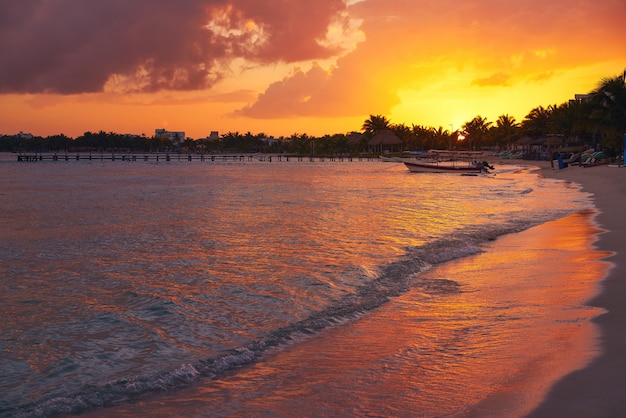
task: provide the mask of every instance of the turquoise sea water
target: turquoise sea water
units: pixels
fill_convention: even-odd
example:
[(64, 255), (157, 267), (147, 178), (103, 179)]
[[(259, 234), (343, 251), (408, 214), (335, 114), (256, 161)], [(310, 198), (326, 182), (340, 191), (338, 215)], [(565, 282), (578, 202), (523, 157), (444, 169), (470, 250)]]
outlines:
[[(323, 364), (315, 348), (323, 346), (327, 335), (386, 307), (389, 300), (406, 294), (432, 266), (481, 252), (495, 238), (591, 208), (591, 198), (572, 185), (539, 177), (535, 172), (515, 166), (498, 166), (495, 175), (471, 177), (409, 173), (401, 164), (373, 162), (185, 162), (71, 161), (19, 163), (6, 156), (0, 162), (0, 255), (0, 314), (4, 320), (0, 326), (0, 416), (36, 416), (93, 411), (104, 405), (128, 404), (144, 397), (158, 398), (166, 390), (173, 394), (203, 382), (225, 382), (237, 375), (255, 388), (257, 398), (272, 398), (277, 380), (303, 379), (286, 371), (270, 374), (263, 383), (245, 373), (267, 364), (267, 357), (307, 341), (313, 363)], [(453, 329), (429, 329), (431, 348), (415, 355), (419, 362), (436, 368), (441, 356), (455, 355)], [(453, 277), (420, 287), (420, 294), (430, 301), (458, 292), (458, 281)], [(241, 405), (216, 396), (206, 415), (236, 415)], [(323, 366), (317, 376), (309, 369), (302, 388), (336, 381)], [(432, 373), (432, 394), (426, 388), (423, 405), (425, 416), (445, 380)], [(421, 304), (418, 309), (425, 320), (448, 314), (440, 305)], [(335, 353), (359, 353), (365, 347), (351, 347), (348, 340)], [(271, 401), (248, 410), (271, 415)], [(354, 381), (376, 380), (366, 369)], [(301, 408), (293, 392), (294, 409), (280, 412), (290, 416)], [(369, 393), (355, 394), (359, 406), (368, 402)], [(377, 410), (355, 408), (354, 416)], [(327, 416), (335, 415), (330, 404)], [(420, 408), (418, 399), (410, 408)]]

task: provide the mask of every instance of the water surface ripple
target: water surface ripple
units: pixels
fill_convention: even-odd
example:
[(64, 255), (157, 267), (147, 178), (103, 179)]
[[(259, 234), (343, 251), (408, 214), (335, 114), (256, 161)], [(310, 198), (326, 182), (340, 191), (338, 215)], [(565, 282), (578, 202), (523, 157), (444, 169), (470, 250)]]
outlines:
[[(542, 178), (529, 171), (504, 166), (496, 176), (467, 177), (408, 173), (402, 165), (370, 162), (282, 163), (253, 162), (221, 163), (183, 162), (41, 162), (30, 164), (1, 161), (0, 226), (0, 311), (1, 317), (0, 416), (41, 416), (82, 411), (91, 407), (127, 399), (141, 393), (178, 387), (201, 377), (217, 378), (237, 367), (255, 362), (268, 350), (368, 312), (409, 289), (416, 274), (436, 264), (482, 251), (480, 246), (500, 235), (518, 231), (591, 206), (589, 198), (571, 185)], [(444, 286), (426, 287), (422, 291), (436, 297), (439, 292), (455, 292), (454, 282)]]

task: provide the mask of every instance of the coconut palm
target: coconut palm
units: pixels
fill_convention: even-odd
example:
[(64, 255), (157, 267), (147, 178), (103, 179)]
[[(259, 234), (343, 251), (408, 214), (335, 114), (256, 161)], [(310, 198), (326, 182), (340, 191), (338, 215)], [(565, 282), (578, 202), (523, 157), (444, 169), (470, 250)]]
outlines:
[(591, 98), (592, 112), (590, 116), (592, 123), (596, 124), (594, 135), (595, 139), (599, 139), (606, 145), (615, 150), (620, 149), (621, 137), (626, 131), (626, 71), (621, 76), (610, 78), (604, 78), (590, 95)]
[(480, 116), (476, 116), (475, 118), (468, 122), (467, 122), (462, 126), (466, 134), (465, 136), (468, 142), (470, 149), (479, 150), (481, 146), (487, 138), (487, 133), (488, 133), (491, 122), (488, 122), (487, 119)]
[(411, 142), (409, 145), (408, 149), (413, 150), (427, 150), (429, 147), (432, 148), (430, 141), (431, 134), (430, 133), (430, 128), (420, 125), (412, 125), (411, 130)]
[(551, 130), (551, 120), (554, 112), (557, 107), (556, 105), (550, 105), (546, 108), (539, 106), (531, 110), (529, 114), (525, 118), (521, 125), (523, 132), (530, 137), (536, 138), (553, 132)]
[(586, 137), (588, 131), (590, 110), (590, 106), (588, 102), (572, 100), (562, 104), (555, 109), (551, 117), (550, 126), (553, 133), (562, 135), (565, 144), (570, 144), (573, 142), (580, 142), (581, 138)]
[(449, 131), (444, 129), (443, 127), (439, 126), (439, 128), (431, 128), (431, 138), (433, 142), (433, 148), (440, 149), (452, 149), (452, 139), (456, 140), (456, 136)]
[(502, 114), (498, 119), (494, 127), (492, 127), (493, 138), (495, 142), (498, 146), (508, 145), (517, 137), (519, 130), (519, 123), (516, 122), (515, 118), (507, 114)]
[(362, 129), (368, 137), (372, 137), (381, 131), (386, 130), (391, 128), (391, 123), (385, 116), (379, 115), (370, 115), (369, 119), (366, 120), (363, 124)]
[(504, 114), (499, 116), (497, 121), (496, 122), (496, 127), (500, 128), (509, 129), (514, 128), (519, 126), (520, 125), (516, 122), (515, 118), (507, 114)]

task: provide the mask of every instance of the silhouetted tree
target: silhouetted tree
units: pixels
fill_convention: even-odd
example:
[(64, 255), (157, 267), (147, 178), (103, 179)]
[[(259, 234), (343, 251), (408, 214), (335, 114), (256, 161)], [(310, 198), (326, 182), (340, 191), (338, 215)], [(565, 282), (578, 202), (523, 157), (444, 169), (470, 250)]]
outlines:
[(372, 137), (383, 130), (390, 129), (391, 122), (384, 116), (380, 115), (370, 115), (369, 119), (366, 120), (363, 124), (362, 129), (367, 136)]
[(592, 123), (596, 125), (594, 132), (594, 140), (599, 140), (605, 145), (616, 151), (622, 149), (621, 142), (622, 135), (626, 132), (626, 70), (621, 76), (610, 78), (603, 78), (595, 90), (591, 92), (591, 96), (592, 112), (590, 116)]
[(412, 135), (411, 139), (412, 143), (409, 147), (410, 150), (418, 151), (419, 150), (426, 150), (434, 148), (433, 137), (432, 132), (432, 128), (427, 127), (422, 125), (412, 125)]
[(555, 106), (551, 105), (546, 108), (539, 106), (531, 110), (522, 122), (521, 126), (523, 133), (531, 137), (536, 138), (550, 133), (549, 126), (553, 111), (557, 107)]
[(485, 144), (487, 136), (491, 122), (488, 122), (487, 119), (480, 116), (476, 116), (475, 118), (468, 122), (463, 125), (463, 129), (465, 132), (465, 136), (468, 146), (469, 150), (480, 150), (481, 146)]
[(520, 126), (516, 121), (514, 117), (504, 114), (499, 117), (494, 127), (493, 125), (490, 129), (494, 143), (499, 146), (508, 146), (516, 139), (519, 134)]
[(457, 139), (456, 135), (440, 126), (439, 128), (430, 128), (430, 135), (432, 143), (432, 148), (437, 149), (449, 149), (453, 148), (455, 144)]

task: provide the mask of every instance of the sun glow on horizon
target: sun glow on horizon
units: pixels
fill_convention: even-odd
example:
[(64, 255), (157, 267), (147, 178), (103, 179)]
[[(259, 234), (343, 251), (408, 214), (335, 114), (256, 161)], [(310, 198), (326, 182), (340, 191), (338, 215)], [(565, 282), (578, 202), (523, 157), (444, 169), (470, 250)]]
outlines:
[[(363, 122), (372, 114), (385, 115), (393, 124), (418, 125), (455, 131), (478, 115), (492, 122), (505, 113), (520, 122), (537, 106), (558, 105), (594, 89), (602, 78), (620, 74), (625, 65), (622, 41), (626, 36), (626, 27), (622, 21), (626, 5), (609, 0), (571, 4), (566, 0), (557, 0), (547, 8), (541, 0), (494, 5), (484, 0), (461, 5), (451, 0), (432, 2), (388, 2), (381, 0), (321, 0), (317, 2), (287, 2), (277, 6), (260, 2), (226, 2), (221, 8), (207, 8), (204, 0), (189, 0), (189, 8), (137, 11), (115, 2), (103, 3), (103, 9), (130, 14), (126, 26), (116, 32), (88, 10), (79, 10), (94, 36), (85, 36), (73, 22), (77, 16), (45, 4), (33, 6), (39, 14), (19, 16), (7, 29), (32, 35), (0, 39), (0, 46), (14, 65), (0, 68), (2, 80), (0, 135), (27, 131), (41, 137), (61, 133), (72, 136), (99, 130), (123, 133), (150, 133), (157, 127), (185, 131), (190, 138), (203, 138), (211, 132), (260, 132), (275, 136), (303, 133), (317, 136), (361, 130)], [(145, 31), (166, 12), (186, 29), (175, 33)], [(44, 41), (60, 27), (77, 28), (52, 48)], [(36, 65), (41, 56), (67, 56), (68, 60), (50, 60), (44, 65)], [(604, 23), (578, 30), (591, 17)], [(138, 37), (134, 48), (127, 47), (131, 37)], [(93, 40), (106, 39), (104, 45)]]

